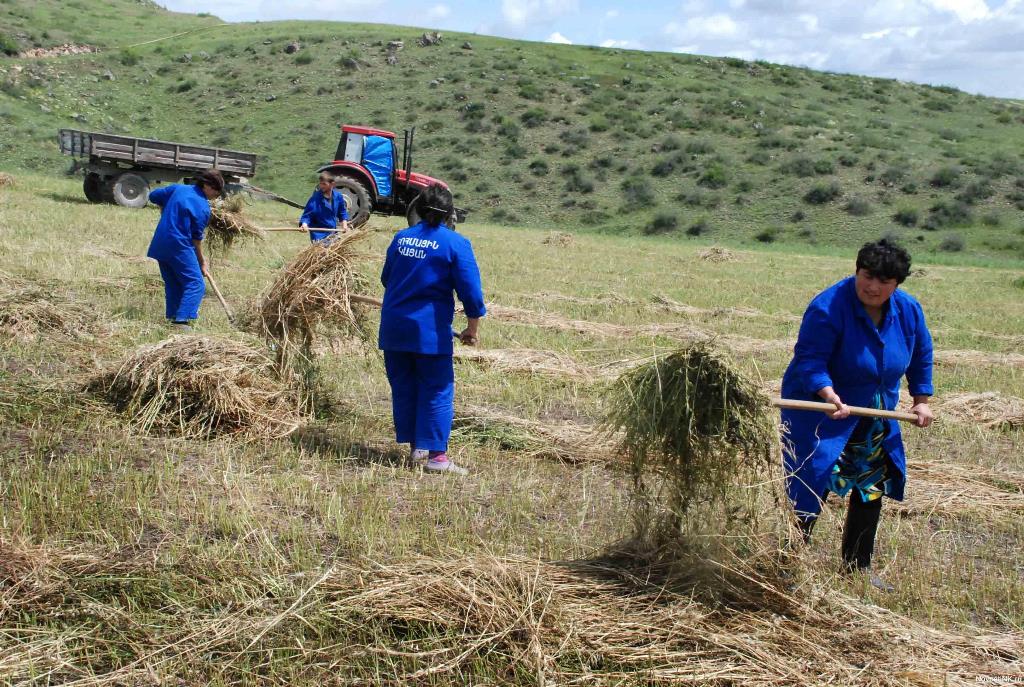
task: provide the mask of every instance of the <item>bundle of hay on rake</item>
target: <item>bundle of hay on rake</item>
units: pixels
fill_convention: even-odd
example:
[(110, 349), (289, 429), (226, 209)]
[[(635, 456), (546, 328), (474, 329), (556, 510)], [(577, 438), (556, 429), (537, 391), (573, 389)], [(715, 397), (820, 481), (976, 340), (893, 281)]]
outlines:
[(615, 383), (606, 425), (621, 436), (620, 449), (629, 460), (636, 488), (635, 545), (655, 555), (678, 553), (684, 549), (711, 555), (719, 545), (735, 554), (755, 544), (751, 538), (767, 531), (760, 529), (759, 512), (778, 512), (777, 480), (770, 479), (779, 469), (778, 453), (780, 445), (777, 427), (768, 399), (708, 343), (698, 343), (630, 370)]
[(368, 280), (357, 272), (357, 262), (364, 257), (355, 250), (356, 244), (366, 236), (362, 231), (336, 235), (333, 240), (313, 243), (284, 268), (271, 286), (260, 298), (256, 307), (254, 328), (277, 347), (279, 363), (283, 368), (298, 346), (308, 357), (319, 327), (330, 326), (366, 338), (368, 334), (365, 328), (366, 314), (375, 299), (358, 296), (367, 292)]
[(245, 204), (243, 195), (235, 194), (219, 200), (211, 204), (211, 216), (205, 239), (212, 249), (225, 251), (231, 248), (235, 241), (241, 239), (264, 240), (265, 232), (246, 218), (242, 213)]
[(177, 336), (156, 344), (144, 346), (132, 354), (118, 367), (101, 374), (89, 382), (88, 388), (99, 393), (130, 418), (132, 424), (137, 431), (174, 434), (189, 438), (207, 438), (218, 435), (239, 435), (250, 438), (275, 438), (285, 436), (298, 428), (304, 419), (298, 395), (279, 379), (272, 360), (255, 348), (231, 339), (205, 336)]
[(44, 333), (72, 338), (95, 333), (94, 314), (81, 305), (56, 296), (42, 287), (24, 282), (16, 278), (0, 274), (0, 334), (13, 338), (25, 340), (33, 339)]

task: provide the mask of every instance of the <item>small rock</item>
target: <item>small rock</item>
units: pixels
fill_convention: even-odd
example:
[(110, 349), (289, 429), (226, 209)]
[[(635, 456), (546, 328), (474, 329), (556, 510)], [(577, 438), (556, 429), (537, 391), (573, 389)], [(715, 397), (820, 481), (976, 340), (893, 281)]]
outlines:
[(387, 45), (387, 49), (390, 51), (398, 51), (404, 49), (404, 41), (398, 40), (392, 40)]
[(190, 53), (184, 53), (178, 60), (184, 63), (188, 63), (192, 62), (192, 54)]
[(436, 79), (430, 81), (428, 85), (429, 85), (430, 88), (436, 88), (440, 85), (440, 81)]
[(350, 57), (341, 61), (341, 66), (342, 66), (350, 70), (359, 70), (360, 66), (359, 62), (354, 58)]
[(398, 61), (398, 56), (394, 53), (389, 53), (386, 57), (386, 63), (391, 66), (397, 65)]
[(462, 45), (461, 48), (465, 50), (473, 50), (473, 46), (472, 45), (469, 41), (465, 41)]
[(272, 44), (272, 40), (270, 39), (266, 39), (261, 43), (264, 45), (270, 45)]
[(103, 74), (103, 78), (106, 80), (111, 81), (116, 81), (115, 76), (110, 70), (106, 70)]
[(47, 106), (45, 104), (41, 104), (40, 107), (41, 111), (45, 113), (50, 113), (51, 109)]
[(418, 44), (423, 47), (426, 47), (440, 44), (443, 40), (441, 32), (425, 32), (418, 40)]
[(301, 45), (297, 41), (293, 41), (287, 45), (284, 50), (286, 54), (293, 54), (297, 52), (301, 49)]
[(272, 94), (271, 95), (267, 95), (265, 99), (266, 102), (272, 102), (276, 100), (276, 96)]
[(210, 54), (205, 51), (201, 51), (197, 54), (199, 58), (205, 61), (207, 61), (211, 58)]

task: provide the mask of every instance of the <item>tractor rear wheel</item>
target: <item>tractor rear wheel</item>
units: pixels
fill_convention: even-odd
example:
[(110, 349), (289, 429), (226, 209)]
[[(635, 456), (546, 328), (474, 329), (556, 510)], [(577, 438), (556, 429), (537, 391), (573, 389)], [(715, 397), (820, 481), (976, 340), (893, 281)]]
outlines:
[(121, 206), (133, 208), (141, 208), (146, 206), (148, 202), (149, 184), (145, 178), (137, 174), (126, 172), (118, 176), (114, 181), (112, 189), (114, 201)]
[(102, 190), (102, 181), (99, 175), (95, 173), (87, 173), (83, 182), (83, 190), (86, 197), (91, 203), (100, 203), (104, 202)]
[(338, 176), (334, 184), (344, 197), (349, 218), (349, 225), (353, 228), (358, 228), (367, 221), (372, 210), (372, 205), (369, 194), (366, 188), (360, 181), (348, 176)]

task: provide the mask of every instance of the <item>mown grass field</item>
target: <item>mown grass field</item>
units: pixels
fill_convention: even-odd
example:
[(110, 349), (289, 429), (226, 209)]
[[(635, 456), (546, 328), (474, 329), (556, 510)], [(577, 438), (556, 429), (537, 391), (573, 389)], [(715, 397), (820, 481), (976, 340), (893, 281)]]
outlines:
[[(592, 561), (630, 533), (630, 483), (607, 440), (592, 432), (602, 416), (608, 383), (627, 364), (709, 336), (768, 391), (777, 388), (803, 308), (813, 294), (852, 271), (853, 254), (809, 255), (790, 250), (731, 250), (721, 263), (703, 257), (708, 247), (662, 237), (626, 237), (469, 223), (464, 229), (475, 245), (490, 305), (477, 358), (458, 358), (457, 418), (451, 454), (472, 471), (465, 479), (438, 479), (407, 468), (391, 434), (387, 383), (379, 356), (353, 342), (323, 341), (318, 362), (322, 394), (316, 421), (286, 439), (266, 442), (196, 441), (140, 433), (101, 400), (80, 390), (84, 381), (142, 344), (167, 339), (159, 274), (143, 256), (158, 213), (87, 204), (75, 180), (23, 173), (0, 191), (0, 272), (38, 285), (91, 313), (89, 333), (0, 339), (0, 682), (19, 684), (359, 684), (547, 684), (750, 683), (722, 666), (770, 660), (736, 650), (715, 662), (695, 649), (666, 670), (655, 656), (631, 662), (594, 644), (584, 653), (539, 648), (523, 637), (560, 619), (557, 596), (543, 595), (547, 561)], [(934, 646), (960, 635), (990, 647), (984, 668), (923, 659), (912, 671), (888, 674), (877, 657), (837, 657), (834, 670), (856, 684), (1011, 684), (1024, 652), (1024, 428), (1024, 269), (1010, 262), (997, 267), (948, 261), (920, 260), (905, 287), (923, 302), (938, 348), (936, 425), (928, 431), (906, 430), (910, 470), (908, 500), (884, 508), (876, 566), (899, 590), (888, 595), (836, 573), (842, 509), (833, 501), (807, 553), (798, 598), (836, 600), (857, 609), (836, 627), (857, 647), (858, 629), (898, 617), (921, 623), (892, 639), (892, 656), (926, 625)], [(442, 579), (410, 576), (413, 601), (452, 575), (477, 593), (487, 618), (489, 560), (527, 560), (513, 627), (482, 621), (481, 631), (393, 614), (387, 576), (440, 563)], [(219, 285), (237, 310), (252, 300), (306, 240), (302, 235), (279, 234), (211, 260)], [(231, 326), (212, 298), (205, 300), (199, 331), (262, 344)], [(393, 226), (374, 219), (364, 270), (375, 275)], [(792, 663), (774, 684), (806, 684), (825, 679), (818, 665)], [(293, 220), (284, 205), (259, 204), (247, 210), (265, 226)], [(995, 413), (965, 406), (964, 393), (997, 392)], [(727, 613), (682, 599), (676, 618)], [(376, 606), (357, 607), (345, 600), (369, 594), (379, 584)], [(656, 623), (648, 606), (632, 611), (639, 628)], [(643, 585), (611, 595), (627, 605)], [(1016, 414), (1016, 426), (982, 424)], [(767, 613), (764, 628), (789, 621)]]
[[(342, 122), (417, 131), (416, 168), (448, 181), (476, 222), (625, 235), (660, 234), (677, 242), (724, 241), (747, 246), (768, 243), (849, 249), (886, 232), (901, 236), (923, 255), (965, 254), (986, 260), (1024, 257), (1024, 163), (1020, 155), (1024, 109), (1019, 102), (971, 95), (940, 85), (921, 85), (738, 60), (520, 42), (466, 34), (448, 34), (438, 47), (416, 46), (421, 28), (325, 22), (220, 23), (216, 18), (169, 14), (150, 4), (116, 0), (88, 4), (40, 0), (32, 4), (0, 2), (0, 33), (21, 48), (70, 40), (102, 47), (101, 53), (37, 60), (0, 58), (0, 151), (10, 167), (55, 173), (69, 164), (56, 153), (56, 129), (73, 127), (256, 151), (261, 156), (255, 183), (300, 200), (312, 186), (314, 170), (334, 155)], [(395, 65), (387, 64), (388, 42), (404, 41)], [(302, 46), (294, 55), (284, 51), (293, 41)]]

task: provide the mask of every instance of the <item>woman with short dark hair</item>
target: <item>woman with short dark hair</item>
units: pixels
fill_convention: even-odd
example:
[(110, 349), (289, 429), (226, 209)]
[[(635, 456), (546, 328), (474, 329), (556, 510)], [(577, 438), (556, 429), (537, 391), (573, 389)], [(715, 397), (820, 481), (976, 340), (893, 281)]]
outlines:
[[(786, 430), (784, 452), (788, 491), (804, 536), (808, 539), (829, 492), (849, 499), (842, 546), (843, 566), (848, 571), (870, 569), (883, 497), (903, 500), (907, 461), (897, 420), (851, 417), (849, 405), (895, 410), (902, 378), (906, 376), (918, 427), (928, 427), (933, 417), (928, 404), (932, 391), (933, 346), (922, 308), (914, 298), (897, 288), (909, 276), (911, 257), (900, 245), (885, 239), (863, 245), (856, 258), (856, 272), (814, 297), (804, 314), (792, 360), (783, 376), (782, 395), (789, 399), (827, 401), (837, 408), (825, 417), (818, 413), (796, 410), (782, 410), (782, 421)], [(887, 590), (892, 588), (873, 574), (872, 583)]]
[[(335, 176), (327, 171), (319, 173), (318, 185), (307, 202), (299, 221), (301, 230), (309, 233), (311, 243), (322, 241), (332, 236), (338, 230), (340, 221), (340, 231), (345, 232), (349, 229), (347, 208), (343, 194), (335, 188)], [(327, 231), (317, 231), (319, 229)]]
[(161, 208), (161, 217), (146, 255), (157, 260), (165, 287), (165, 315), (178, 329), (189, 330), (191, 321), (197, 319), (200, 305), (205, 292), (204, 275), (208, 274), (208, 264), (202, 250), (202, 243), (211, 212), (210, 201), (223, 194), (225, 183), (219, 171), (212, 169), (201, 172), (196, 178), (194, 185), (173, 184), (155, 189), (149, 194), (149, 200)]
[[(397, 442), (410, 444), (411, 461), (425, 461), (424, 468), (427, 472), (465, 474), (466, 470), (449, 459), (447, 452), (454, 410), (453, 336), (457, 336), (464, 345), (477, 344), (479, 320), (486, 312), (479, 271), (470, 241), (446, 225), (453, 212), (452, 194), (446, 187), (434, 183), (420, 194), (416, 208), (423, 221), (396, 234), (387, 251), (381, 279), (385, 288), (379, 334), (379, 340), (392, 393), (393, 416)], [(460, 334), (453, 331), (454, 293), (462, 303), (468, 322)]]

